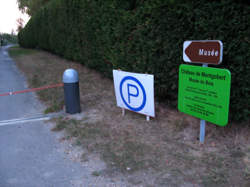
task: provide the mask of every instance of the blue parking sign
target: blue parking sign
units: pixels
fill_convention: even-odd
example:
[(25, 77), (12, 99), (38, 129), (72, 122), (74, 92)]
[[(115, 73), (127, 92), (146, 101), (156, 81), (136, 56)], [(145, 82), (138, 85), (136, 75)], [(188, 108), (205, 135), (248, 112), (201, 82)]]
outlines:
[(154, 105), (154, 98), (153, 75), (143, 74), (132, 73), (128, 72), (113, 70), (114, 81), (116, 98), (117, 100), (117, 104), (119, 107), (127, 109), (136, 112), (144, 114), (148, 116), (154, 117), (155, 116)]

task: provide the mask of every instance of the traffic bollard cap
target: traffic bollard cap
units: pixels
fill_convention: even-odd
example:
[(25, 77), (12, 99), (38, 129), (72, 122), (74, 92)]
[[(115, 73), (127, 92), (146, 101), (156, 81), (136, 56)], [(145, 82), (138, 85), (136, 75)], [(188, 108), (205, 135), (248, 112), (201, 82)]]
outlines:
[(79, 81), (79, 79), (77, 71), (73, 69), (68, 69), (64, 71), (63, 78), (63, 83), (75, 83)]

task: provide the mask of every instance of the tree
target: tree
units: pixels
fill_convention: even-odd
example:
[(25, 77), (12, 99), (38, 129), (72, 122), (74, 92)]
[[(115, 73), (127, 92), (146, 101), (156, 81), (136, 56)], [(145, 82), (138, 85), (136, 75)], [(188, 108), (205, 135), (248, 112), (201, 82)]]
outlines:
[(24, 20), (21, 18), (19, 18), (15, 21), (17, 21), (17, 32), (20, 32), (23, 27)]
[(20, 10), (24, 13), (24, 12), (31, 16), (35, 14), (36, 12), (50, 1), (52, 0), (17, 0), (18, 6)]

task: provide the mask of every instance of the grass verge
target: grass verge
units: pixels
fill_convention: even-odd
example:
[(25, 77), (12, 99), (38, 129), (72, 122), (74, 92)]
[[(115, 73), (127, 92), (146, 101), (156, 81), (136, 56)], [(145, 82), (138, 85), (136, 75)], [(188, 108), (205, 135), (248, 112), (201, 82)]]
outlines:
[[(81, 105), (83, 112), (82, 119), (78, 120), (68, 117), (64, 117), (53, 119), (56, 125), (52, 131), (59, 131), (64, 130), (68, 137), (72, 137), (75, 141), (76, 145), (81, 146), (86, 149), (91, 153), (98, 153), (111, 169), (118, 170), (128, 176), (133, 185), (141, 184), (145, 186), (188, 186), (245, 186), (249, 185), (250, 157), (250, 132), (246, 127), (235, 124), (229, 124), (228, 127), (219, 127), (208, 123), (206, 131), (206, 140), (204, 145), (200, 145), (198, 141), (199, 131), (199, 120), (185, 115), (156, 102), (156, 111), (157, 117), (149, 122), (146, 121), (144, 116), (127, 111), (124, 117), (121, 114), (121, 110), (116, 107), (113, 84), (112, 80), (107, 79), (100, 74), (81, 65), (60, 58), (45, 52), (38, 52), (15, 57), (18, 66), (26, 75), (30, 86), (35, 87), (61, 82), (63, 71), (68, 68), (74, 68), (79, 72)], [(42, 91), (38, 93), (41, 100), (43, 100), (48, 106), (47, 112), (61, 109), (63, 104), (63, 91), (59, 88)], [(102, 175), (102, 172), (93, 172), (94, 176)], [(22, 49), (16, 48), (9, 51)]]
[(19, 46), (14, 46), (10, 48), (12, 49), (8, 51), (10, 52), (9, 53), (12, 58), (16, 58), (21, 56), (34, 54), (38, 51), (31, 49), (20, 48)]
[[(18, 67), (25, 73), (30, 88), (36, 88), (48, 85), (60, 83), (62, 82), (62, 73), (64, 70), (63, 68), (57, 67), (51, 64), (53, 60), (49, 56), (45, 56), (37, 51), (39, 50), (19, 48), (18, 45), (14, 47), (10, 48), (9, 52), (10, 56), (16, 60)], [(37, 92), (38, 97), (45, 103), (47, 107), (44, 112), (45, 114), (59, 111), (63, 109), (64, 102), (63, 95), (63, 88), (54, 88), (52, 89), (48, 89)], [(60, 72), (60, 74), (57, 73)]]

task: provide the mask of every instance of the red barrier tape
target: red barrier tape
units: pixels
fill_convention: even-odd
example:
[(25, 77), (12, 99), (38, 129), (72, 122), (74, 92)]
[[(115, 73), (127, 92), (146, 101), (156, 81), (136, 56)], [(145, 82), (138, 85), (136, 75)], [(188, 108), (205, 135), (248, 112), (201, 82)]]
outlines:
[(38, 91), (51, 88), (62, 87), (63, 85), (63, 83), (59, 83), (61, 84), (50, 85), (37, 88), (35, 88), (19, 91), (11, 92), (0, 94), (0, 96), (7, 96), (19, 94), (23, 93), (32, 92)]

